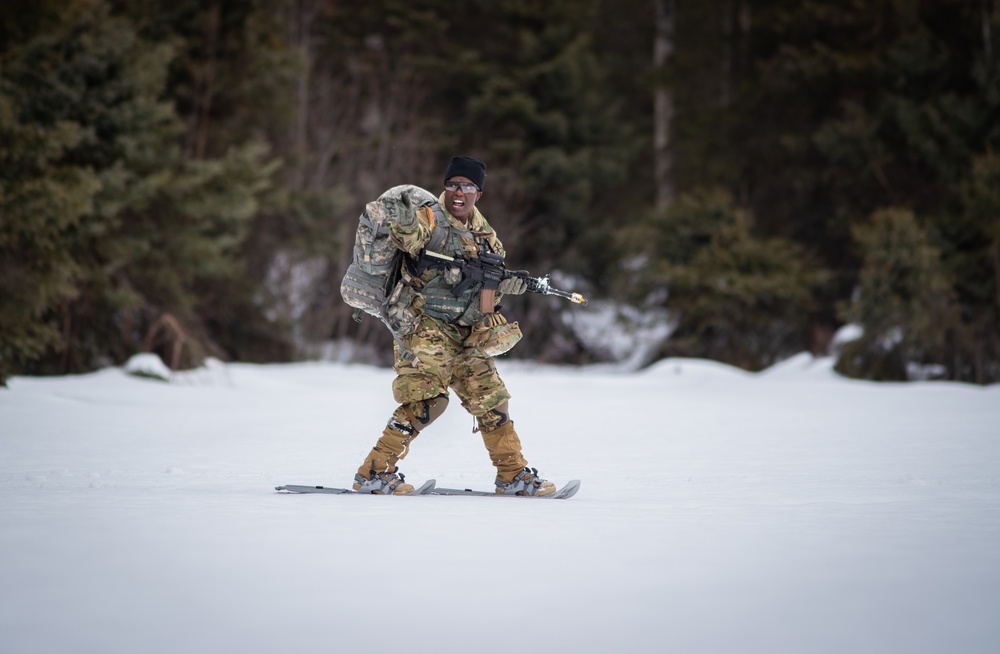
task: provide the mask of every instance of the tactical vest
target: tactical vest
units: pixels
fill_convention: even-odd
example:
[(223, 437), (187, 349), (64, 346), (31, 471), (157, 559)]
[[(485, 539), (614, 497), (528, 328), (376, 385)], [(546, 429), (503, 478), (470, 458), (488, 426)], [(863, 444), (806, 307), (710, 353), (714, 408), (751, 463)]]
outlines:
[[(406, 274), (403, 278), (415, 287), (424, 300), (423, 313), (446, 323), (470, 327), (486, 315), (480, 310), (479, 295), (482, 283), (473, 283), (460, 294), (455, 296), (454, 290), (462, 281), (461, 271), (458, 267), (449, 266), (448, 262), (422, 254), (417, 258), (406, 256)], [(490, 233), (476, 234), (471, 231), (455, 227), (446, 219), (436, 225), (431, 238), (424, 248), (451, 257), (470, 258), (484, 249), (494, 253), (499, 249), (490, 238)]]

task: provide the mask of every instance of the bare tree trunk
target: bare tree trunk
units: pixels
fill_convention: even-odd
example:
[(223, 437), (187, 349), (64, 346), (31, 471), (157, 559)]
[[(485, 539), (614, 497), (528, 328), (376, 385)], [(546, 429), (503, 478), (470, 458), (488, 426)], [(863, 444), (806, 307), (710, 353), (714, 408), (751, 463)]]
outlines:
[(203, 70), (202, 89), (197, 113), (198, 117), (198, 128), (195, 147), (195, 157), (203, 160), (207, 147), (211, 112), (215, 91), (215, 77), (220, 25), (220, 7), (217, 3), (208, 10), (206, 29), (205, 48), (206, 59)]
[(990, 0), (982, 0), (982, 30), (985, 52), (988, 58), (992, 56), (991, 29), (992, 14), (990, 4)]
[(300, 70), (296, 84), (296, 112), (291, 137), (292, 145), (291, 149), (295, 160), (292, 171), (292, 189), (302, 189), (305, 183), (309, 154), (308, 147), (309, 121), (311, 98), (311, 78), (313, 70), (312, 33), (315, 20), (326, 0), (298, 0), (292, 9), (294, 13), (290, 22), (291, 31), (290, 44), (298, 50)]
[(193, 59), (191, 72), (194, 79), (194, 86), (191, 99), (192, 107), (187, 120), (188, 128), (185, 137), (185, 149), (192, 158), (203, 159), (206, 153), (211, 125), (211, 113), (216, 87), (215, 79), (220, 31), (220, 5), (216, 3), (208, 7), (202, 15), (203, 23), (202, 59)]
[(731, 101), (733, 74), (735, 54), (734, 39), (736, 16), (736, 6), (739, 0), (722, 0), (721, 5), (722, 50), (720, 80), (720, 90), (719, 105), (723, 108), (728, 107)]
[(302, 58), (304, 67), (295, 85), (296, 109), (286, 145), (293, 188), (324, 194), (339, 189), (346, 204), (326, 219), (339, 236), (336, 251), (322, 253), (326, 261), (325, 272), (314, 280), (310, 306), (302, 318), (301, 331), (305, 341), (314, 342), (330, 338), (390, 346), (391, 340), (378, 321), (368, 318), (358, 326), (352, 318), (353, 309), (340, 301), (339, 288), (341, 278), (351, 260), (358, 217), (366, 202), (374, 199), (388, 187), (403, 183), (424, 184), (443, 163), (436, 160), (436, 150), (428, 139), (441, 132), (429, 124), (425, 108), (430, 99), (412, 67), (394, 59), (377, 34), (365, 42), (365, 47), (346, 54), (347, 60), (330, 61), (317, 56), (323, 37), (318, 29), (330, 0), (298, 0), (290, 15), (292, 45)]
[(1000, 238), (996, 238), (993, 243), (992, 254), (995, 278), (995, 290), (998, 313), (1000, 313)]
[(72, 330), (73, 326), (72, 313), (72, 308), (68, 300), (63, 300), (60, 307), (62, 322), (62, 350), (60, 360), (60, 374), (68, 374), (70, 358), (72, 351)]
[[(670, 128), (674, 110), (673, 91), (661, 82), (656, 89), (654, 97), (654, 172), (657, 189), (656, 198), (656, 208), (663, 209), (672, 204), (675, 194), (672, 176), (673, 160), (671, 149)], [(674, 41), (675, 27), (675, 0), (655, 0), (655, 32), (653, 54), (653, 66), (660, 71), (672, 58), (675, 47)]]
[(720, 89), (720, 108), (728, 107), (732, 101), (733, 90), (737, 85), (741, 73), (745, 70), (748, 54), (748, 37), (751, 21), (751, 9), (749, 0), (722, 0), (720, 4), (722, 43), (722, 49)]
[[(733, 49), (734, 57), (734, 75), (741, 80), (747, 73), (750, 67), (750, 34), (752, 25), (751, 12), (751, 0), (736, 0), (737, 4), (736, 11), (736, 25), (737, 31), (735, 44)], [(744, 178), (736, 195), (741, 203), (749, 203), (750, 199), (749, 181)]]

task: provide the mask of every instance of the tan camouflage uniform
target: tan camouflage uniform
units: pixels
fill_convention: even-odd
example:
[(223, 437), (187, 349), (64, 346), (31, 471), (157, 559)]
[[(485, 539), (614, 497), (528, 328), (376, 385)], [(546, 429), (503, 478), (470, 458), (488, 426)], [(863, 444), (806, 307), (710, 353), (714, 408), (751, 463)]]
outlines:
[[(509, 418), (507, 405), (510, 395), (498, 374), (493, 359), (474, 347), (465, 346), (473, 324), (483, 316), (479, 309), (478, 296), (465, 297), (459, 305), (449, 291), (461, 281), (460, 270), (428, 269), (418, 278), (409, 278), (409, 283), (419, 292), (413, 306), (421, 312), (415, 330), (402, 338), (405, 345), (417, 358), (413, 361), (404, 360), (396, 344), (394, 370), (398, 374), (393, 383), (394, 399), (401, 404), (393, 414), (377, 443), (358, 470), (359, 475), (367, 478), (373, 473), (392, 472), (409, 451), (409, 446), (422, 430), (443, 413), (449, 401), (449, 389), (453, 389), (466, 410), (476, 418), (499, 480), (510, 483), (528, 464), (521, 453), (521, 444)], [(467, 226), (444, 211), (452, 230), (445, 254), (478, 257), (480, 243), (484, 243), (496, 254), (504, 255), (502, 244), (477, 207)], [(411, 224), (392, 223), (391, 238), (402, 251), (417, 257), (433, 233), (432, 214), (419, 210)]]

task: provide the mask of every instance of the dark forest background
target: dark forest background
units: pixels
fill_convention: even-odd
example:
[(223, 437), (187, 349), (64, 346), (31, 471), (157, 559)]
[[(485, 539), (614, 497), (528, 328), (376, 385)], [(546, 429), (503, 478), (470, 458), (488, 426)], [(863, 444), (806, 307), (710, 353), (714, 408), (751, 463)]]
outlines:
[[(356, 343), (355, 356), (385, 363), (392, 341), (376, 320), (356, 325), (338, 293), (363, 205), (394, 184), (415, 183), (437, 192), (449, 156), (468, 153), (489, 163), (482, 208), (505, 242), (511, 267), (549, 273), (593, 297), (647, 312), (667, 310), (674, 331), (651, 354), (708, 357), (756, 371), (803, 349), (826, 355), (839, 326), (858, 324), (861, 337), (835, 348), (841, 373), (883, 381), (931, 377), (985, 383), (1000, 382), (1000, 0), (548, 0), (224, 0), (8, 0), (0, 5), (0, 382), (13, 374), (62, 374), (120, 363), (138, 351), (155, 350), (173, 367), (197, 366), (205, 357), (263, 362), (316, 356), (319, 343)], [(582, 364), (609, 356), (568, 329), (561, 312), (586, 310), (548, 298), (526, 295), (510, 303), (529, 336), (511, 355)]]

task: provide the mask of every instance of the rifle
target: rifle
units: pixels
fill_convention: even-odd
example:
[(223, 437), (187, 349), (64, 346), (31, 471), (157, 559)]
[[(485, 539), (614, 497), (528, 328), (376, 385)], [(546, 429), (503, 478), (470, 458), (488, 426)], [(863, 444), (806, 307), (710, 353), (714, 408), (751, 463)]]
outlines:
[(586, 307), (589, 302), (581, 293), (565, 291), (552, 287), (548, 273), (543, 277), (535, 277), (524, 271), (513, 271), (505, 269), (503, 256), (489, 252), (482, 252), (478, 258), (472, 259), (461, 257), (453, 257), (429, 250), (423, 250), (426, 255), (460, 268), (464, 279), (451, 291), (456, 297), (462, 295), (475, 281), (483, 284), (480, 296), (480, 307), (483, 313), (491, 313), (493, 309), (493, 301), (500, 282), (513, 277), (518, 277), (524, 281), (529, 292), (561, 297)]

